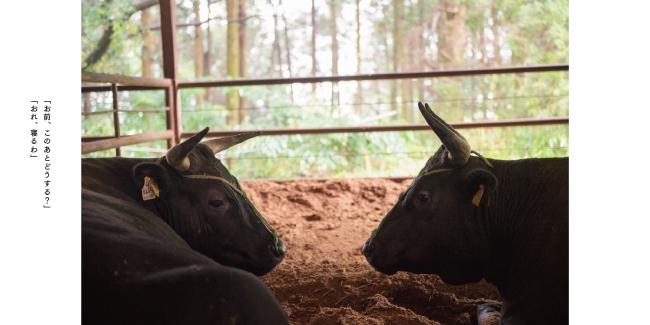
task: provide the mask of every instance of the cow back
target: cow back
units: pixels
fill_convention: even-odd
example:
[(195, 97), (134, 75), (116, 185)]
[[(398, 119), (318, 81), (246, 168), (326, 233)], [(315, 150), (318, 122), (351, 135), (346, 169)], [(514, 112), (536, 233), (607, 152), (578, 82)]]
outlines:
[(82, 193), (82, 318), (85, 323), (94, 324), (288, 324), (288, 320), (274, 296), (258, 278), (246, 272), (218, 264), (211, 259), (195, 251), (160, 218), (132, 201), (117, 198), (83, 188)]

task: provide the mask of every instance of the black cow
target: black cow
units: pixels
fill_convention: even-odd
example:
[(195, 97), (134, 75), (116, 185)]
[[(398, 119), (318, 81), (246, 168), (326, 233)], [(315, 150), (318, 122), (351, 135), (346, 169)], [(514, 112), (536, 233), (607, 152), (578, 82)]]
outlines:
[(289, 324), (286, 315), (269, 289), (255, 276), (245, 271), (260, 275), (270, 272), (285, 257), (286, 249), (275, 231), (249, 201), (238, 182), (214, 155), (219, 152), (259, 134), (258, 132), (200, 142), (207, 132), (208, 128), (173, 148), (161, 159), (106, 158), (82, 159), (82, 321), (92, 324)]
[(444, 282), (457, 285), (477, 282), (483, 278), (497, 287), (503, 299), (500, 324), (568, 324), (568, 158), (527, 159), (510, 161), (487, 159), (472, 151), (465, 138), (420, 102), (419, 108), (426, 120), (443, 144), (428, 162), (363, 246), (363, 253), (370, 265), (382, 273), (391, 274), (401, 271), (439, 275)]

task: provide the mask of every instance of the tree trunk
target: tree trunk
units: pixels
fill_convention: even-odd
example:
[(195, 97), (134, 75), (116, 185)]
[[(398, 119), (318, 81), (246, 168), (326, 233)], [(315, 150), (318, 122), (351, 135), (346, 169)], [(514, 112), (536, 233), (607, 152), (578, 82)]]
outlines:
[[(212, 45), (211, 30), (210, 26), (211, 22), (209, 20), (206, 25), (207, 48), (204, 49), (203, 60), (203, 76), (211, 76), (211, 53)], [(210, 103), (212, 98), (211, 93), (214, 88), (205, 88), (206, 93), (205, 94), (205, 100)], [(212, 18), (211, 17), (211, 4), (214, 3), (210, 0), (208, 0), (208, 19)]]
[[(337, 5), (336, 0), (330, 0), (331, 27), (331, 35), (332, 43), (331, 47), (332, 53), (332, 76), (338, 75), (338, 51), (337, 28), (336, 24), (337, 10)], [(333, 82), (332, 85), (332, 95), (331, 93), (332, 106), (339, 104), (339, 95), (338, 82)]]
[[(153, 42), (151, 32), (147, 29), (143, 31), (143, 39), (144, 43), (142, 51), (143, 56), (142, 59), (142, 77), (152, 78), (152, 72), (151, 68), (152, 62), (152, 51), (151, 47)], [(148, 9), (142, 11), (141, 18), (141, 22), (144, 27), (150, 25), (150, 12)]]
[[(402, 81), (402, 90), (404, 106), (403, 107), (405, 118), (408, 123), (414, 123), (414, 109), (415, 107), (413, 101), (416, 92), (414, 80), (409, 78)], [(404, 67), (403, 71), (409, 71), (420, 70), (417, 66), (417, 61), (418, 51), (414, 49), (407, 51), (408, 59), (407, 61), (402, 63)], [(407, 40), (406, 44), (417, 44), (421, 38), (421, 31), (419, 26), (413, 28), (406, 32)], [(421, 84), (421, 81), (416, 83)]]
[(460, 5), (460, 0), (441, 0), (440, 5), (443, 11), (440, 20), (440, 24), (438, 36), (438, 62), (441, 69), (451, 69), (462, 68), (464, 65), (464, 59), (463, 54), (466, 48), (467, 42), (467, 34), (465, 26), (466, 12), (466, 7)]
[[(142, 77), (146, 77), (150, 78), (153, 76), (151, 67), (152, 65), (152, 50), (153, 38), (152, 34), (148, 28), (143, 31), (143, 41), (144, 41), (142, 53), (143, 54), (142, 63)], [(151, 23), (151, 15), (149, 9), (144, 9), (141, 14), (141, 22), (143, 26), (149, 26)], [(153, 128), (153, 124), (152, 113), (148, 112), (143, 115), (145, 121), (147, 121), (147, 125), (146, 132), (150, 132)]]
[[(285, 49), (288, 71), (288, 77), (290, 78), (292, 77), (291, 60), (291, 50), (289, 38), (288, 34), (287, 21), (284, 14), (284, 8), (282, 2), (282, 0), (279, 0), (279, 3), (283, 8), (281, 19), (283, 20), (284, 28)], [(293, 104), (294, 100), (294, 95), (293, 88), (292, 84), (289, 85), (290, 89), (290, 100)]]
[(491, 10), (491, 16), (493, 20), (492, 31), (494, 37), (493, 38), (494, 56), (490, 65), (491, 66), (498, 66), (502, 65), (502, 60), (500, 52), (500, 37), (498, 28), (499, 24), (498, 15), (498, 9), (495, 4), (495, 1), (492, 1)]
[(394, 19), (393, 42), (393, 60), (394, 72), (398, 72), (401, 71), (403, 58), (404, 36), (403, 28), (404, 22), (404, 0), (394, 0), (393, 4), (394, 6)]
[[(356, 51), (357, 67), (356, 74), (361, 74), (361, 35), (360, 29), (361, 31), (360, 20), (360, 0), (356, 0), (356, 24), (357, 28), (356, 33), (357, 38), (356, 39)], [(359, 116), (362, 114), (361, 110), (363, 98), (362, 95), (362, 82), (357, 80), (357, 88), (356, 101), (357, 105), (356, 109)]]
[[(104, 31), (97, 44), (94, 51), (88, 55), (84, 61), (83, 69), (86, 70), (99, 61), (108, 50), (113, 32), (113, 20), (109, 20), (104, 29)], [(125, 22), (135, 13), (149, 8), (154, 5), (158, 4), (158, 1), (152, 1), (145, 1), (139, 2), (133, 5), (130, 11), (123, 15), (121, 23)], [(102, 4), (102, 6), (106, 6), (112, 2), (112, 0), (105, 0)]]
[[(269, 0), (267, 1), (273, 6), (274, 10), (274, 15), (273, 13), (274, 21), (274, 39), (273, 43), (271, 61), (271, 65), (269, 73), (272, 76), (276, 74), (275, 71), (279, 71), (279, 77), (282, 78), (282, 62), (280, 46), (279, 41), (280, 39), (278, 31), (278, 22), (277, 7)], [(276, 58), (277, 60), (277, 65), (278, 69), (276, 69)]]
[[(403, 29), (404, 21), (404, 0), (394, 0), (394, 19), (393, 42), (393, 72), (400, 72), (403, 70), (404, 54), (404, 33)], [(394, 94), (393, 101), (398, 112), (398, 117), (403, 119), (407, 118), (404, 105), (403, 81), (395, 79), (394, 82)]]
[[(311, 22), (312, 26), (311, 54), (312, 58), (312, 76), (316, 76), (317, 72), (316, 49), (316, 32), (317, 28), (316, 23), (316, 10), (314, 0), (312, 0)], [(316, 83), (311, 83), (312, 91), (312, 102), (316, 102)]]
[[(239, 50), (239, 40), (238, 7), (237, 0), (226, 0), (227, 18), (228, 18), (227, 29), (227, 75), (233, 79), (238, 79), (240, 68), (239, 61), (240, 57)], [(227, 108), (232, 115), (227, 120), (229, 125), (237, 125), (240, 121), (239, 116), (240, 100), (238, 90), (234, 89), (227, 94)]]
[[(90, 113), (92, 109), (90, 94), (91, 93), (84, 93), (82, 94), (83, 102), (83, 112), (86, 113)], [(84, 119), (87, 119), (89, 115), (83, 115)]]
[[(194, 45), (194, 58), (195, 76), (196, 80), (200, 80), (203, 75), (203, 58), (204, 54), (203, 45), (203, 35), (200, 16), (200, 0), (193, 0), (194, 17), (194, 21), (197, 25), (195, 26)], [(202, 106), (204, 98), (203, 94), (196, 94), (196, 102), (197, 106)]]
[[(247, 47), (246, 4), (246, 0), (239, 0), (239, 35), (240, 57), (240, 67), (239, 76), (243, 79), (247, 79)], [(239, 116), (240, 123), (244, 123), (246, 119), (247, 107), (247, 97), (241, 95), (240, 99)]]
[[(425, 54), (425, 46), (424, 32), (426, 29), (426, 24), (424, 18), (424, 10), (425, 10), (423, 1), (418, 1), (418, 13), (419, 25), (418, 50), (418, 66), (419, 70), (424, 70)], [(425, 101), (426, 99), (424, 93), (424, 80), (420, 79), (417, 82), (417, 101)]]

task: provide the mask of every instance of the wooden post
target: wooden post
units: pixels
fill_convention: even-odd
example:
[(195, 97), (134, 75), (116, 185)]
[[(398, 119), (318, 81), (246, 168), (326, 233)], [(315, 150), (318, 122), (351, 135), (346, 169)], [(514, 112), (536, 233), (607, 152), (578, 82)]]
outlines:
[(170, 109), (167, 118), (167, 128), (174, 130), (174, 137), (168, 141), (168, 148), (175, 145), (180, 142), (181, 124), (180, 108), (178, 101), (178, 75), (176, 37), (175, 4), (175, 0), (160, 0), (160, 8), (161, 30), (162, 41), (163, 63), (164, 77), (172, 79), (172, 86), (166, 90), (166, 104)]
[[(118, 139), (120, 138), (120, 129), (118, 111), (118, 93), (117, 84), (113, 83), (112, 82), (111, 87), (113, 103), (113, 112), (114, 124), (115, 138)], [(121, 156), (121, 150), (119, 146), (115, 148), (116, 150), (116, 155), (117, 157)]]

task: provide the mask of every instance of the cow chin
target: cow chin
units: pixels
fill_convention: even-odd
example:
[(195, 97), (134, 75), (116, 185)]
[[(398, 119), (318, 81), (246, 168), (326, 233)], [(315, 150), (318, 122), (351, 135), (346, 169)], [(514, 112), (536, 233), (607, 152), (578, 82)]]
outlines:
[(257, 276), (262, 276), (269, 273), (270, 272), (274, 269), (277, 264), (274, 266), (269, 267), (253, 268), (249, 270), (247, 270)]
[(377, 271), (386, 275), (393, 275), (399, 271), (398, 269), (394, 267), (390, 267), (379, 265), (375, 262), (374, 262), (372, 258), (366, 258), (368, 264), (372, 267)]
[(375, 270), (381, 273), (386, 275), (391, 276), (397, 273), (399, 271), (396, 269), (385, 269), (374, 267), (373, 267)]
[(461, 285), (479, 282), (483, 277), (475, 272), (471, 272), (467, 269), (463, 269), (451, 270), (443, 267), (443, 268), (433, 273), (439, 276), (443, 282), (452, 285)]
[(255, 258), (244, 252), (232, 251), (228, 251), (220, 255), (219, 258), (214, 260), (225, 265), (235, 267), (252, 273), (259, 277), (272, 271), (282, 260), (284, 256), (278, 257), (270, 255), (263, 258)]

